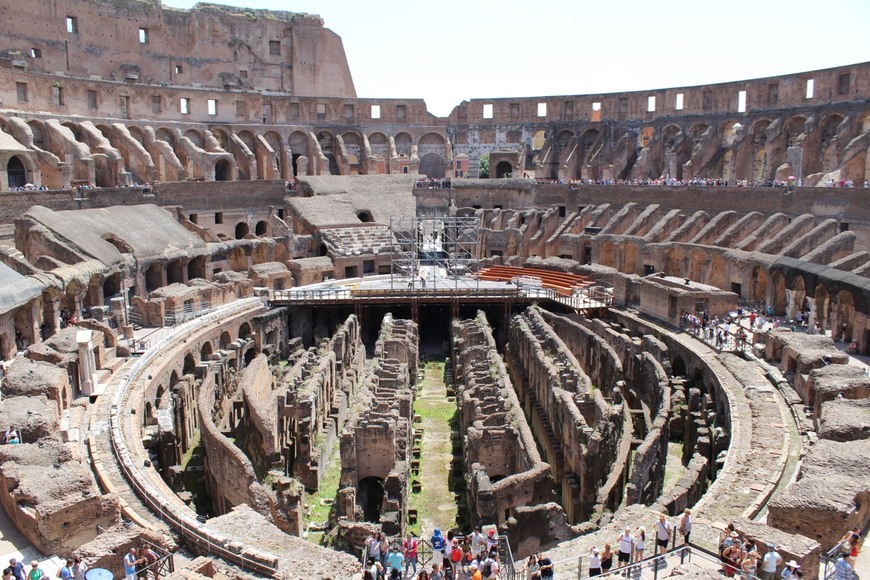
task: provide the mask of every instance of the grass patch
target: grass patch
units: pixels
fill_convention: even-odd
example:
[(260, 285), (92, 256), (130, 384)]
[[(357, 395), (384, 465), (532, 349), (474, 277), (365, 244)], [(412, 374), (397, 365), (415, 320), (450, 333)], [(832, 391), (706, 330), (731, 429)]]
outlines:
[[(320, 524), (327, 521), (333, 524), (335, 504), (338, 498), (338, 493), (341, 471), (339, 446), (337, 442), (330, 457), (328, 465), (321, 480), (319, 492), (305, 494), (306, 515), (303, 519), (303, 524), (306, 529), (309, 523)], [(322, 544), (326, 533), (322, 532), (310, 532), (304, 537), (307, 541), (317, 544)], [(331, 504), (325, 504), (320, 501), (324, 499), (333, 499)]]
[(682, 465), (683, 447), (683, 443), (679, 442), (668, 442), (668, 454), (664, 479), (662, 489), (663, 493), (673, 488), (686, 471), (686, 467)]
[[(453, 473), (450, 467), (450, 461), (455, 449), (455, 438), (450, 434), (457, 421), (458, 412), (454, 398), (448, 399), (444, 382), (444, 361), (426, 361), (423, 366), (423, 377), (418, 383), (418, 391), (414, 406), (414, 413), (420, 416), (421, 422), (414, 425), (423, 428), (425, 432), (421, 446), (421, 472), (412, 478), (422, 482), (421, 491), (410, 495), (409, 508), (417, 510), (417, 521), (407, 527), (414, 534), (419, 534), (423, 522), (427, 520), (436, 522), (443, 529), (449, 529), (456, 526), (458, 513), (456, 492), (457, 478), (462, 479), (462, 474)], [(464, 478), (460, 484), (464, 491)], [(454, 507), (445, 510), (448, 505)], [(436, 434), (439, 436), (427, 438)]]

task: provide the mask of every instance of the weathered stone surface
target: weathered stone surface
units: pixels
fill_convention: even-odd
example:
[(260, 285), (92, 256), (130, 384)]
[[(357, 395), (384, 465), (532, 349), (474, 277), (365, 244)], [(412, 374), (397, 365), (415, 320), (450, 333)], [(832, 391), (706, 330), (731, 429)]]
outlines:
[(828, 439), (842, 442), (870, 438), (870, 397), (856, 400), (844, 399), (835, 399), (822, 403), (819, 425), (819, 436), (824, 439)]

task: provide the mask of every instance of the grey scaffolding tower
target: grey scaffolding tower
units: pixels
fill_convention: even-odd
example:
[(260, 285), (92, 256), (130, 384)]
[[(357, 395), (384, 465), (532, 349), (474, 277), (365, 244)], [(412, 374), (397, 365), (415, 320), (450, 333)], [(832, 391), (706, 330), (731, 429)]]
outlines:
[(471, 287), (472, 283), (467, 276), (476, 270), (479, 248), (479, 220), (475, 217), (403, 217), (390, 219), (390, 229), (396, 241), (391, 264), (391, 287), (395, 289), (404, 288), (419, 290), (442, 287)]

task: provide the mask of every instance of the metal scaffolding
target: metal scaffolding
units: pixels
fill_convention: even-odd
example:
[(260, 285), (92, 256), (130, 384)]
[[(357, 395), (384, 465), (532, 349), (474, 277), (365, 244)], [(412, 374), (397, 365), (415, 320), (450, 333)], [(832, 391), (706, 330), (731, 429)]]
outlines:
[(390, 219), (390, 228), (396, 242), (391, 265), (391, 287), (417, 289), (444, 287), (458, 285), (458, 280), (475, 271), (478, 260), (479, 244), (479, 220), (475, 217), (403, 217)]

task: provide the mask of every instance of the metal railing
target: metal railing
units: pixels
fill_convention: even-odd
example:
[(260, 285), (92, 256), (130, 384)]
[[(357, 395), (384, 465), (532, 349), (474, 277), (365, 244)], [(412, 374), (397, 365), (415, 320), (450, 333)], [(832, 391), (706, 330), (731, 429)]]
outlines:
[(452, 299), (473, 300), (550, 300), (577, 310), (608, 307), (613, 303), (613, 296), (606, 290), (595, 288), (577, 290), (570, 294), (565, 294), (557, 290), (532, 286), (520, 286), (512, 288), (493, 288), (481, 287), (475, 288), (451, 287), (446, 285), (442, 287), (364, 289), (354, 288), (350, 285), (310, 289), (274, 290), (270, 299), (274, 302), (320, 303), (325, 304), (344, 301), (363, 302), (379, 302), (403, 300), (448, 300)]
[[(673, 567), (677, 565), (690, 565), (695, 568), (708, 570), (711, 575), (715, 575), (719, 569), (724, 569), (724, 564), (718, 555), (693, 544), (689, 544), (674, 548), (663, 554), (651, 556), (624, 566), (609, 569), (607, 575), (612, 576), (620, 575), (633, 580), (656, 580), (660, 577), (671, 576)], [(554, 570), (554, 578), (559, 579), (575, 578), (581, 580), (592, 577), (589, 572), (588, 565), (588, 557), (581, 556), (574, 558), (569, 558), (553, 562)], [(737, 570), (735, 576), (747, 580), (757, 580), (757, 576)]]
[(160, 356), (165, 356), (168, 350), (184, 336), (197, 329), (263, 304), (259, 298), (248, 298), (216, 309), (210, 314), (199, 318), (177, 328), (175, 332), (161, 340), (150, 349), (134, 364), (129, 373), (121, 381), (113, 396), (110, 416), (111, 446), (122, 474), (130, 486), (155, 516), (175, 529), (182, 537), (205, 554), (218, 556), (239, 566), (243, 569), (270, 576), (276, 572), (277, 555), (261, 552), (261, 557), (255, 560), (223, 545), (229, 540), (211, 532), (197, 520), (196, 514), (188, 508), (172, 503), (177, 500), (164, 495), (164, 490), (149, 482), (147, 474), (140, 468), (127, 444), (121, 414), (127, 410), (124, 404), (132, 385), (146, 374), (148, 367)]

